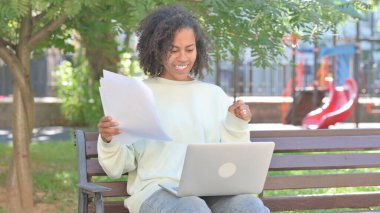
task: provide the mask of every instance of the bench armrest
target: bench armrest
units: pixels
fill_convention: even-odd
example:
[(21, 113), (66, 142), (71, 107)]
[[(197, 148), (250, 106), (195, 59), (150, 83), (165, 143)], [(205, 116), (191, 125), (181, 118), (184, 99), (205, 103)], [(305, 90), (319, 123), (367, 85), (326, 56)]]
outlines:
[(78, 186), (79, 188), (92, 193), (103, 192), (111, 191), (111, 188), (106, 187), (92, 183), (82, 183), (78, 184)]

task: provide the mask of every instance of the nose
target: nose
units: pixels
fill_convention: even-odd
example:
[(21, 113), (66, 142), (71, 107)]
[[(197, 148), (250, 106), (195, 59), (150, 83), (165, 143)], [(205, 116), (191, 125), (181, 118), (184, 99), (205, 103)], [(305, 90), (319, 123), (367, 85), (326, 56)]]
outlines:
[(178, 57), (178, 60), (181, 61), (187, 61), (188, 57), (185, 51), (180, 51), (180, 53)]

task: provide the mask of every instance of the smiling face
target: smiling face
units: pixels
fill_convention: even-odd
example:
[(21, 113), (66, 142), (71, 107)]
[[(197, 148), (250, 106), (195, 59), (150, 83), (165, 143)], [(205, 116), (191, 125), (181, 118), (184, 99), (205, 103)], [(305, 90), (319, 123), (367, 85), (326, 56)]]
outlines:
[(168, 53), (166, 57), (163, 61), (164, 70), (160, 75), (160, 77), (171, 80), (184, 81), (192, 80), (189, 75), (192, 68), (195, 62), (197, 57), (197, 53), (195, 36), (194, 32), (192, 28), (182, 28), (175, 33), (174, 38)]

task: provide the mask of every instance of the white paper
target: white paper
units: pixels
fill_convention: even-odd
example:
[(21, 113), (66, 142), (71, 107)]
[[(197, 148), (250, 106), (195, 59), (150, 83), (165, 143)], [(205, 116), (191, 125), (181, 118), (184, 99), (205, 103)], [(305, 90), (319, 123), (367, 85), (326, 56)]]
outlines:
[(152, 92), (140, 79), (131, 78), (118, 74), (109, 71), (103, 70), (103, 78), (100, 79), (100, 85), (99, 90), (104, 112), (105, 115), (110, 116), (119, 123), (118, 128), (121, 130), (121, 134), (113, 136), (113, 140), (121, 143), (132, 144), (141, 139), (150, 139), (164, 141), (171, 141), (171, 139), (164, 131), (161, 125), (156, 109)]

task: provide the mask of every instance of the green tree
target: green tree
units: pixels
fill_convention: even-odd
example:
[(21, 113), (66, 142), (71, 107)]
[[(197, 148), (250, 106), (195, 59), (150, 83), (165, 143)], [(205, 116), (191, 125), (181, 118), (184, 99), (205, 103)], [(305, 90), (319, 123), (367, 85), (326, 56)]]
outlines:
[[(282, 38), (285, 34), (302, 32), (307, 35), (302, 38), (308, 40), (314, 39), (335, 24), (337, 20), (341, 20), (349, 16), (360, 17), (353, 3), (322, 1), (286, 1), (282, 0), (266, 1), (249, 1), (237, 0), (233, 1), (220, 0), (203, 1), (176, 1), (194, 12), (200, 19), (211, 37), (214, 44), (213, 55), (216, 61), (220, 60), (230, 52), (234, 57), (236, 62), (243, 48), (249, 48), (257, 66), (268, 66), (274, 63), (278, 56), (283, 54)], [(87, 84), (91, 87), (96, 84), (100, 77), (103, 69), (118, 71), (120, 62), (120, 55), (128, 49), (119, 49), (115, 38), (121, 33), (129, 35), (134, 31), (138, 23), (145, 15), (149, 11), (161, 5), (175, 2), (170, 0), (162, 1), (157, 0), (143, 1), (120, 1), (114, 0), (83, 10), (78, 17), (69, 23), (79, 33), (80, 43), (84, 49), (93, 82), (75, 82), (84, 79), (72, 76), (73, 85)], [(73, 115), (66, 118), (94, 117), (95, 116), (86, 116), (88, 105), (77, 100), (78, 96), (74, 95), (64, 96), (67, 103), (63, 109), (64, 114)], [(93, 126), (96, 118), (91, 121), (87, 119), (78, 119), (84, 124)], [(66, 91), (60, 94), (64, 94), (68, 92), (67, 88), (61, 88), (60, 91)], [(96, 111), (100, 112), (100, 105)], [(128, 35), (125, 43), (128, 43)], [(76, 107), (70, 107), (75, 103)]]
[[(120, 58), (115, 41), (115, 37), (118, 33), (123, 32), (129, 35), (134, 31), (137, 24), (149, 10), (161, 5), (175, 2), (183, 5), (194, 12), (199, 17), (209, 33), (215, 45), (213, 56), (218, 60), (230, 53), (238, 57), (242, 48), (249, 47), (257, 65), (265, 67), (274, 62), (284, 52), (282, 38), (285, 34), (303, 31), (307, 36), (302, 37), (306, 40), (315, 38), (335, 24), (337, 20), (342, 20), (348, 16), (360, 17), (359, 13), (355, 10), (366, 4), (358, 1), (354, 3), (343, 1), (332, 2), (327, 0), (315, 1), (295, 1), (275, 0), (271, 1), (219, 0), (190, 1), (152, 0), (150, 1), (136, 1), (122, 2), (112, 1), (81, 12), (81, 16), (74, 22), (74, 28), (80, 33), (82, 40), (81, 44), (85, 47), (87, 59), (92, 70), (93, 79), (98, 80), (101, 75), (102, 69), (116, 70)], [(98, 14), (103, 14), (100, 18)]]
[(13, 154), (9, 169), (7, 188), (7, 196), (8, 200), (7, 205), (10, 212), (19, 212), (29, 210), (33, 208), (33, 190), (31, 172), (29, 164), (29, 144), (31, 141), (32, 130), (34, 123), (34, 100), (30, 82), (29, 73), (30, 60), (32, 53), (37, 52), (42, 48), (50, 46), (65, 47), (63, 40), (70, 35), (64, 33), (65, 22), (79, 13), (82, 8), (91, 7), (102, 2), (97, 0), (90, 1), (82, 0), (75, 1), (59, 0), (52, 1), (44, 0), (0, 0), (0, 57), (8, 66), (13, 78), (13, 117), (12, 122), (13, 144)]
[(344, 20), (349, 17), (358, 18), (362, 17), (361, 12), (369, 9), (368, 5), (360, 1), (335, 1), (325, 0), (313, 1), (291, 0), (263, 0), (253, 1), (237, 0), (233, 1), (225, 0), (206, 0), (193, 3), (185, 2), (185, 5), (201, 17), (202, 22), (211, 36), (214, 43), (215, 56), (226, 56), (227, 52), (233, 55), (239, 54), (242, 48), (250, 48), (254, 61), (255, 65), (265, 67), (276, 61), (277, 58), (284, 53), (284, 46), (282, 41), (283, 35), (294, 33), (303, 33), (302, 39), (309, 41), (316, 39), (322, 34), (339, 22)]
[[(80, 47), (76, 49), (76, 53), (74, 57), (73, 64), (66, 63), (62, 65), (56, 76), (58, 80), (57, 89), (57, 95), (63, 101), (61, 109), (65, 118), (70, 124), (90, 126), (94, 129), (102, 113), (100, 99), (98, 91), (99, 81), (103, 69), (120, 72), (123, 67), (121, 59), (123, 55), (134, 50), (128, 48), (129, 39), (139, 22), (149, 10), (158, 5), (175, 2), (170, 0), (162, 1), (139, 1), (135, 0), (125, 1), (114, 0), (105, 2), (94, 7), (83, 9), (76, 18), (66, 23), (76, 32), (75, 35)], [(121, 34), (127, 35), (123, 42), (120, 38)]]
[(129, 50), (126, 45), (120, 48), (120, 43), (116, 42), (117, 35), (126, 34), (127, 36), (124, 42), (127, 44), (131, 34), (134, 32), (138, 23), (145, 15), (148, 11), (160, 5), (174, 3), (174, 0), (150, 0), (146, 1), (132, 0), (114, 0), (112, 1), (107, 1), (95, 7), (83, 9), (76, 19), (71, 21), (72, 27), (80, 34), (80, 42), (85, 51), (86, 57), (92, 71), (92, 76), (93, 80), (99, 80), (102, 74), (102, 70), (105, 69), (112, 71), (117, 71), (120, 63), (120, 55)]

